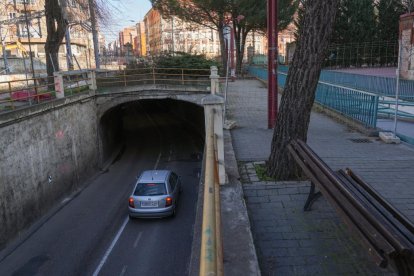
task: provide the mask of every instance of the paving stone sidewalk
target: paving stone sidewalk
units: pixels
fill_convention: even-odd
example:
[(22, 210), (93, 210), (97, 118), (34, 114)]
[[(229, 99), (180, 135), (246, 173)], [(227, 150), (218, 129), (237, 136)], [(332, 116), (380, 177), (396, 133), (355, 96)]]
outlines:
[[(303, 212), (302, 209), (309, 190), (309, 182), (268, 182), (259, 180), (254, 169), (255, 162), (262, 162), (268, 159), (273, 131), (267, 129), (267, 90), (260, 82), (253, 80), (239, 80), (229, 85), (228, 98), (228, 118), (237, 122), (237, 127), (231, 131), (234, 149), (239, 165), (239, 169), (252, 228), (253, 235), (262, 275), (394, 275), (393, 271), (377, 268), (360, 244), (350, 236), (350, 232), (324, 198), (318, 199), (310, 212)], [(395, 145), (384, 144), (375, 137), (367, 137), (319, 113), (312, 113), (310, 127), (308, 134), (308, 142), (317, 154), (334, 169), (349, 167), (365, 178), (372, 186), (414, 222), (414, 147), (405, 144)]]

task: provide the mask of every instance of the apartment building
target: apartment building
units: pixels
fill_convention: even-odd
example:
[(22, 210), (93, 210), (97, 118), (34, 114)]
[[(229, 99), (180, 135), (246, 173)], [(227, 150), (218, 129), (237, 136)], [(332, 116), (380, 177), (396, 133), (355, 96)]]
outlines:
[(183, 21), (176, 17), (164, 18), (162, 16), (157, 10), (151, 9), (145, 16), (143, 21), (144, 27), (144, 32), (146, 39), (146, 54), (154, 56), (167, 52), (184, 52), (196, 54), (204, 54), (208, 57), (214, 57), (220, 55), (220, 49), (218, 33), (210, 28)]
[(147, 46), (146, 40), (145, 27), (144, 21), (141, 21), (136, 24), (137, 33), (136, 48), (137, 46), (136, 56), (141, 57), (145, 57), (147, 54), (147, 50), (146, 46)]
[[(45, 71), (46, 55), (44, 46), (46, 42), (47, 33), (45, 13), (45, 0), (0, 0), (0, 34), (1, 38), (0, 49), (0, 56), (2, 56), (2, 49), (4, 46), (6, 55), (11, 63), (16, 60), (28, 57), (30, 52), (37, 65), (35, 71)], [(89, 17), (88, 3), (87, 0), (66, 0), (65, 4), (64, 15), (69, 23), (69, 31), (73, 63), (76, 69), (80, 68), (82, 69), (94, 67), (94, 59), (92, 38), (90, 32), (90, 24), (86, 23)], [(59, 65), (61, 70), (67, 70), (67, 65), (66, 58), (67, 54), (67, 50), (65, 46), (65, 39), (63, 41), (59, 51)], [(3, 57), (0, 61), (0, 67), (4, 67)]]
[(133, 54), (136, 50), (136, 46), (134, 43), (134, 39), (137, 35), (137, 31), (135, 26), (128, 26), (130, 27), (126, 27), (120, 32), (119, 33), (119, 41), (120, 53), (122, 56), (127, 55), (133, 55)]

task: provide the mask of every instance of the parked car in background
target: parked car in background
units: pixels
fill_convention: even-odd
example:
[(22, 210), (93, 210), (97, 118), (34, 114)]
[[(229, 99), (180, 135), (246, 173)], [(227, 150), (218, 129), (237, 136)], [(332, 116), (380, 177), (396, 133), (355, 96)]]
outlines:
[(129, 214), (130, 218), (155, 218), (171, 216), (175, 216), (179, 195), (182, 189), (181, 180), (177, 174), (169, 170), (149, 170), (143, 172), (138, 179), (131, 195), (129, 198)]

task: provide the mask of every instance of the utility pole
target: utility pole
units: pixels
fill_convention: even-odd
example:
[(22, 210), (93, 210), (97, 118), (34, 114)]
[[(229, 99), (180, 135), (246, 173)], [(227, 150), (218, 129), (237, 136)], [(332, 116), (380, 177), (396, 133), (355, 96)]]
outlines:
[(74, 68), (72, 57), (71, 45), (70, 38), (70, 26), (68, 21), (67, 10), (67, 0), (60, 0), (61, 7), (62, 11), (63, 20), (65, 20), (67, 24), (65, 32), (65, 40), (66, 52), (67, 70), (73, 70)]
[(174, 56), (175, 49), (174, 34), (174, 18), (172, 15), (172, 21), (171, 19), (172, 25), (172, 55)]
[(74, 66), (72, 58), (71, 44), (70, 35), (70, 28), (69, 23), (66, 29), (65, 36), (65, 41), (67, 53), (66, 60), (67, 58), (67, 66), (69, 71), (72, 70), (74, 70)]
[(268, 51), (268, 129), (274, 128), (276, 121), (278, 104), (278, 97), (277, 74), (277, 43), (278, 39), (277, 26), (278, 21), (277, 18), (277, 0), (267, 0), (267, 19)]
[[(28, 17), (27, 14), (27, 1), (29, 0), (23, 0), (24, 7), (25, 19), (27, 33), (29, 48), (29, 54), (31, 65), (31, 67), (33, 79), (35, 79), (35, 74), (33, 60), (32, 54), (31, 41), (29, 27)], [(34, 81), (35, 83), (35, 80)]]
[(90, 16), (92, 32), (93, 41), (96, 69), (100, 69), (99, 50), (98, 38), (97, 27), (95, 11), (96, 5), (95, 7), (96, 2), (93, 0), (88, 0), (89, 6)]
[(4, 62), (5, 69), (5, 73), (7, 74), (9, 73), (9, 69), (7, 57), (6, 47), (5, 42), (2, 35), (2, 27), (0, 23), (0, 41), (2, 49), (2, 54)]

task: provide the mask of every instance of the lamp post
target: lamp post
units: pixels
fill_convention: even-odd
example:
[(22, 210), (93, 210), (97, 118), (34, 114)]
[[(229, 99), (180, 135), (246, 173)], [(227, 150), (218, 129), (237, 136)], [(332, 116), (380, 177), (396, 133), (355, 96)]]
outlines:
[(93, 43), (94, 48), (95, 64), (96, 69), (100, 69), (99, 50), (98, 34), (97, 29), (97, 23), (96, 16), (95, 12), (96, 4), (95, 0), (88, 0), (90, 16), (92, 33)]
[(278, 87), (277, 84), (277, 37), (278, 39), (277, 30), (277, 0), (267, 0), (267, 23), (268, 45), (268, 129), (274, 128), (276, 122), (277, 112), (277, 101), (278, 103), (277, 92)]

